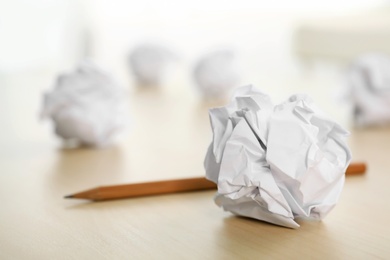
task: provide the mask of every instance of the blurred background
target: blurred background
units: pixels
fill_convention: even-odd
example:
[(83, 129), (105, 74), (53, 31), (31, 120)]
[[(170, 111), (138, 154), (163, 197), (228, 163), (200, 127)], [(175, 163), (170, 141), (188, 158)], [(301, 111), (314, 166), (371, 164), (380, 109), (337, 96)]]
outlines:
[[(34, 153), (48, 147), (58, 149), (61, 145), (52, 132), (52, 124), (39, 120), (43, 93), (52, 89), (58, 75), (75, 69), (81, 61), (88, 59), (97, 64), (113, 77), (127, 91), (130, 101), (131, 134), (118, 145), (121, 154), (125, 154), (124, 161), (131, 161), (127, 169), (148, 174), (148, 164), (166, 162), (161, 166), (162, 172), (186, 172), (190, 175), (203, 174), (202, 163), (207, 146), (211, 139), (211, 132), (208, 123), (207, 107), (223, 103), (222, 99), (205, 100), (194, 78), (194, 70), (202, 57), (219, 50), (229, 50), (235, 57), (235, 86), (253, 84), (271, 96), (275, 103), (280, 102), (297, 92), (308, 93), (321, 108), (348, 129), (352, 126), (352, 106), (341, 97), (345, 87), (345, 72), (351, 61), (363, 54), (377, 52), (390, 54), (390, 0), (311, 1), (307, 0), (288, 1), (284, 0), (271, 1), (247, 0), (229, 3), (221, 0), (180, 1), (174, 0), (163, 1), (87, 0), (62, 0), (10, 1), (0, 0), (0, 150), (3, 159)], [(164, 53), (164, 77), (154, 87), (144, 91), (138, 82), (130, 61), (133, 53), (141, 46), (155, 46)], [(175, 167), (175, 161), (189, 160), (189, 164)], [(64, 161), (60, 151), (55, 159)], [(194, 140), (199, 140), (193, 150)]]

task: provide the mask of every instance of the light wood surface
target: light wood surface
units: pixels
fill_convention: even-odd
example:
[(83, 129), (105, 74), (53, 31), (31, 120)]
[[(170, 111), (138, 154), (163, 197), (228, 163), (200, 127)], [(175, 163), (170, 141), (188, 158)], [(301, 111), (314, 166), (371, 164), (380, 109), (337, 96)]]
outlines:
[(14, 85), (21, 86), (18, 90), (3, 88), (0, 97), (2, 103), (0, 141), (0, 259), (264, 259), (355, 259), (390, 258), (390, 187), (390, 129), (352, 130), (350, 142), (354, 160), (367, 162), (368, 170), (366, 175), (348, 177), (339, 204), (322, 222), (300, 222), (301, 228), (294, 230), (235, 216), (220, 209), (213, 202), (214, 191), (197, 192), (93, 203), (85, 201), (63, 200), (63, 195), (97, 186), (135, 182), (200, 176), (204, 174), (202, 164), (204, 155), (211, 136), (208, 122), (206, 105), (199, 104), (195, 98), (184, 99), (180, 91), (176, 94), (166, 91), (162, 93), (150, 92), (135, 93), (131, 94), (133, 123), (130, 134), (114, 146), (95, 150), (84, 149), (64, 150), (49, 130), (37, 120), (36, 109), (39, 105), (39, 99), (28, 95), (21, 95), (23, 83), (28, 79), (17, 79)]

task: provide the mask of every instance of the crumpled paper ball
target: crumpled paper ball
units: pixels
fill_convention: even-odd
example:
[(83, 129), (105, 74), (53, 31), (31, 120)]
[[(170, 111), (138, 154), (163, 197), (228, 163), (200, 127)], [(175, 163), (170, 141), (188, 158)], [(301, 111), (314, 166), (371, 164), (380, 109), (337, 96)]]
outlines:
[(217, 184), (218, 191), (214, 201), (225, 210), (235, 214), (256, 219), (291, 228), (298, 228), (295, 218), (323, 219), (335, 205), (342, 190), (345, 178), (345, 172), (351, 160), (351, 154), (345, 140), (348, 132), (336, 123), (325, 117), (309, 98), (303, 95), (293, 95), (285, 102), (275, 106), (268, 96), (250, 86), (246, 86), (237, 89), (229, 105), (223, 107), (210, 109), (210, 120), (213, 132), (213, 140), (207, 152), (205, 160), (206, 177)]
[(237, 87), (240, 79), (240, 75), (235, 53), (231, 50), (217, 50), (206, 55), (199, 59), (194, 68), (193, 75), (197, 86), (204, 99), (209, 100), (222, 99), (228, 96), (233, 88)]
[(145, 44), (137, 46), (133, 49), (129, 56), (129, 64), (131, 71), (132, 71), (138, 86), (158, 86), (162, 84), (163, 79), (165, 71), (166, 70), (168, 61), (172, 60), (176, 57), (172, 52), (165, 47), (153, 44)]
[(96, 66), (91, 63), (84, 62), (80, 65), (76, 71), (70, 73), (59, 75), (52, 91), (48, 92), (44, 96), (42, 116), (51, 118), (55, 126), (55, 133), (66, 141), (71, 142), (75, 142), (79, 145), (96, 146), (104, 146), (110, 143), (119, 131), (124, 129), (128, 122), (127, 105), (126, 93), (111, 77)]
[(369, 54), (360, 57), (352, 63), (347, 73), (348, 87), (348, 92), (347, 96), (352, 100), (354, 107), (354, 118), (357, 126), (383, 125), (390, 124), (390, 57), (383, 54)]

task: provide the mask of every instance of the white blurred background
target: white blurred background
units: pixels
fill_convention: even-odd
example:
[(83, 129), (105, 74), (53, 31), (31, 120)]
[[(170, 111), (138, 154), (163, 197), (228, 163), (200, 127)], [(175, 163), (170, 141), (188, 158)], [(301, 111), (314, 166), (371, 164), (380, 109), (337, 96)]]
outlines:
[[(331, 23), (335, 18), (351, 16), (352, 26), (348, 29), (352, 32), (361, 30), (364, 35), (364, 28), (358, 28), (362, 25), (372, 23), (372, 17), (362, 21), (358, 18), (353, 19), (354, 15), (390, 16), (389, 2), (384, 0), (322, 1), (301, 0), (297, 1), (260, 1), (250, 0), (228, 3), (224, 1), (199, 1), (193, 2), (172, 0), (168, 1), (136, 1), (114, 0), (81, 1), (47, 0), (27, 1), (0, 1), (0, 72), (2, 76), (14, 73), (20, 73), (28, 71), (50, 71), (54, 73), (72, 68), (83, 58), (88, 57), (108, 68), (125, 83), (131, 76), (126, 69), (126, 59), (128, 54), (137, 44), (150, 42), (164, 45), (172, 50), (178, 55), (181, 67), (187, 69), (202, 54), (219, 47), (231, 47), (238, 53), (242, 66), (243, 82), (248, 82), (276, 85), (281, 78), (294, 77), (299, 67), (299, 58), (294, 55), (294, 33), (309, 21), (323, 20), (326, 26), (327, 19)], [(383, 35), (389, 34), (390, 27), (383, 18), (382, 24), (378, 23), (377, 27), (383, 27)], [(334, 25), (326, 30), (337, 30), (340, 25)], [(179, 73), (181, 78), (187, 77)]]
[[(348, 106), (340, 106), (335, 97), (343, 88), (343, 73), (349, 61), (363, 53), (379, 51), (390, 53), (390, 2), (385, 0), (311, 1), (307, 0), (289, 1), (285, 0), (271, 1), (246, 0), (227, 3), (221, 0), (207, 1), (161, 1), (89, 0), (77, 1), (63, 0), (9, 1), (1, 0), (0, 5), (0, 112), (3, 127), (0, 131), (17, 136), (22, 139), (30, 134), (25, 131), (18, 133), (21, 122), (11, 118), (19, 117), (30, 123), (36, 122), (40, 110), (41, 94), (51, 87), (58, 73), (74, 69), (79, 62), (87, 58), (99, 64), (115, 77), (123, 87), (135, 90), (134, 79), (128, 67), (128, 55), (137, 44), (150, 43), (163, 45), (175, 54), (175, 61), (171, 64), (162, 87), (166, 92), (184, 98), (198, 98), (198, 94), (193, 85), (192, 70), (199, 56), (219, 48), (229, 48), (235, 51), (239, 60), (241, 77), (240, 84), (253, 84), (271, 95), (277, 103), (295, 92), (305, 92), (312, 96), (321, 107), (337, 119), (348, 122), (350, 113)], [(23, 106), (29, 107), (28, 111), (17, 109)]]

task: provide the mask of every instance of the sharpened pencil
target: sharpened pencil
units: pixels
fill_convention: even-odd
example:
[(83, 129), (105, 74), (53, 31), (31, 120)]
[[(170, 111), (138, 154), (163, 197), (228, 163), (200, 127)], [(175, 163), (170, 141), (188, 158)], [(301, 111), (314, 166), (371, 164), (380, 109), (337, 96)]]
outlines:
[(116, 199), (155, 195), (192, 191), (206, 190), (211, 189), (216, 189), (216, 184), (204, 178), (191, 178), (189, 179), (183, 179), (164, 181), (151, 182), (130, 184), (109, 186), (100, 187), (92, 189), (71, 195), (65, 196), (65, 198), (70, 198), (87, 199), (96, 201)]
[[(162, 181), (141, 183), (118, 185), (100, 187), (81, 192), (66, 196), (64, 198), (86, 199), (89, 200), (98, 201), (118, 199), (164, 194), (184, 192), (206, 190), (215, 189), (217, 188), (216, 184), (202, 177), (198, 178), (180, 179), (174, 180)], [(346, 174), (347, 176), (352, 175), (358, 175), (363, 174), (366, 170), (366, 165), (363, 163), (351, 163), (347, 169)]]

